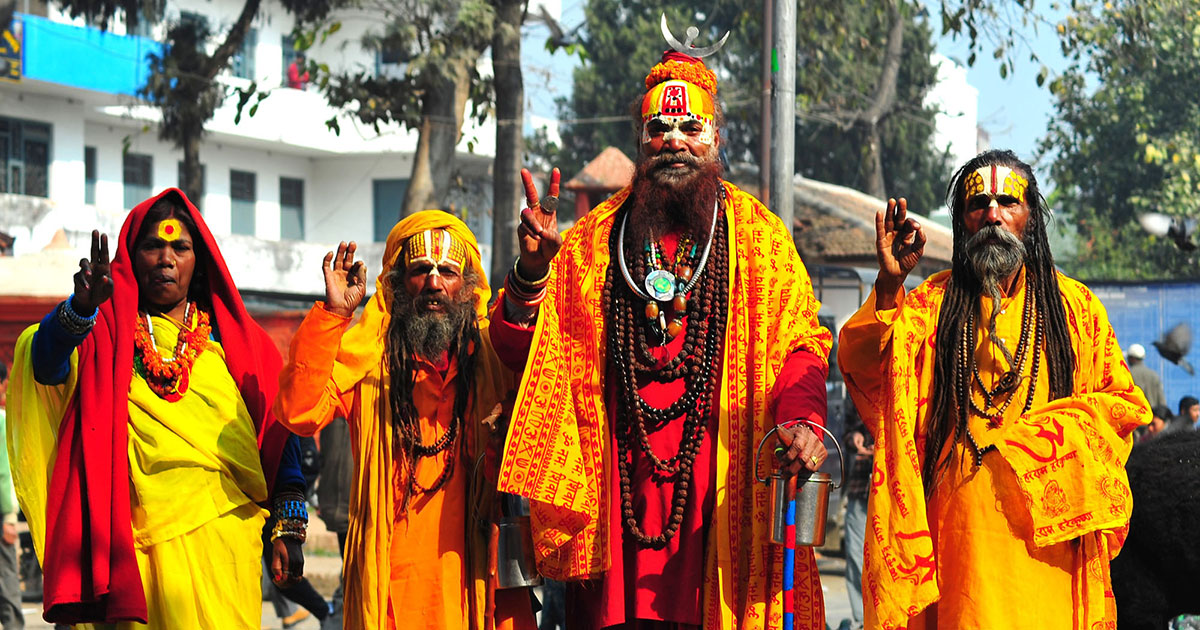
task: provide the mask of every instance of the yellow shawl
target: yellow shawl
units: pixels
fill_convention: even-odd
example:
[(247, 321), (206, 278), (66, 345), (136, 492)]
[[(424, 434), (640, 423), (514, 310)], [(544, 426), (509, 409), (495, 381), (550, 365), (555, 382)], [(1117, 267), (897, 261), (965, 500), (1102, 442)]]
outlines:
[[(410, 216), (398, 223), (389, 234), (374, 296), (367, 304), (358, 324), (342, 335), (331, 377), (338, 393), (356, 391), (354, 409), (345, 410), (358, 420), (352, 422), (356, 460), (350, 500), (350, 519), (343, 572), (345, 587), (345, 628), (387, 629), (392, 527), (394, 520), (394, 463), (390, 411), (387, 401), (389, 379), (382, 353), (390, 319), (391, 284), (388, 277), (406, 240), (412, 235), (430, 229), (446, 229), (467, 245), (468, 265), (479, 272), (482, 280), (476, 291), (482, 345), (476, 359), (475, 388), (468, 408), (467, 447), (464, 452), (476, 456), (483, 452), (490, 433), (480, 427), (483, 419), (493, 414), (506, 393), (515, 388), (515, 374), (501, 363), (491, 346), (484, 314), (490, 294), (475, 237), (462, 221), (443, 211), (427, 210)], [(280, 398), (275, 405), (279, 419), (295, 431), (309, 435), (333, 419), (333, 411), (317, 400), (330, 394), (308, 384), (301, 373), (309, 369), (307, 355), (298, 363), (298, 357), (315, 349), (300, 347), (309, 325), (325, 325), (308, 317), (293, 342), (290, 361), (281, 375)], [(484, 616), (488, 606), (487, 534), (473, 518), (465, 527), (468, 541), (471, 618), (478, 629), (490, 627), (491, 619)], [(473, 477), (470, 494), (474, 505), (466, 507), (465, 513), (478, 516), (481, 506), (490, 506), (493, 487)], [(475, 461), (463, 462), (466, 471), (471, 471)]]
[[(1115, 625), (1115, 605), (1111, 591), (1109, 561), (1117, 555), (1126, 535), (1132, 504), (1124, 463), (1130, 451), (1132, 430), (1150, 420), (1150, 411), (1141, 391), (1134, 386), (1102, 304), (1085, 286), (1060, 274), (1059, 281), (1076, 358), (1073, 395), (1032, 409), (1007, 429), (1003, 439), (997, 442), (998, 455), (1008, 463), (1025, 498), (1033, 528), (1033, 539), (1026, 542), (1038, 548), (1068, 540), (1079, 540), (1074, 606), (1087, 629), (1100, 622)], [(875, 293), (842, 329), (838, 357), (850, 394), (877, 442), (864, 559), (864, 612), (868, 628), (906, 628), (908, 620), (939, 599), (937, 563), (927, 519), (921, 469), (924, 436), (919, 433), (928, 412), (933, 376), (933, 337), (949, 271), (934, 275), (904, 297), (895, 312), (875, 312)]]
[[(597, 578), (609, 567), (608, 542), (608, 513), (609, 414), (605, 402), (607, 316), (603, 309), (602, 292), (609, 260), (609, 238), (617, 212), (631, 191), (625, 188), (581, 219), (569, 232), (553, 263), (547, 294), (540, 310), (531, 353), (521, 384), (503, 458), (498, 489), (531, 498), (535, 549), (541, 573), (557, 579)], [(724, 352), (724, 375), (719, 393), (720, 423), (717, 448), (716, 509), (710, 524), (704, 599), (706, 628), (779, 627), (782, 621), (781, 577), (782, 549), (768, 543), (768, 488), (754, 481), (753, 446), (775, 423), (769, 412), (771, 388), (788, 355), (801, 348), (826, 359), (832, 335), (817, 323), (819, 305), (787, 228), (757, 200), (727, 183), (726, 217), (729, 227), (730, 294)], [(824, 616), (820, 582), (810, 549), (797, 554), (796, 589), (798, 627), (824, 628)]]

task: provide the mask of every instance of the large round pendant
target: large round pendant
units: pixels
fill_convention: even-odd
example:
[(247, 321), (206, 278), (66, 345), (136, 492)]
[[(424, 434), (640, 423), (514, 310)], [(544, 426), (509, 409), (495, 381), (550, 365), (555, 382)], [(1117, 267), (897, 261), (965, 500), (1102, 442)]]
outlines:
[(648, 274), (645, 280), (645, 286), (650, 296), (655, 300), (664, 302), (670, 301), (674, 298), (676, 290), (676, 277), (671, 273), (665, 270), (657, 269)]

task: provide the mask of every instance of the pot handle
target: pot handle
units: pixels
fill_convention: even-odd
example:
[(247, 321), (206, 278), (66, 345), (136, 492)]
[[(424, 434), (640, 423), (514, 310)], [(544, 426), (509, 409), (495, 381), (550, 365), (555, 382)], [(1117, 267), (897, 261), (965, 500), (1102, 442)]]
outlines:
[(799, 422), (813, 429), (819, 429), (833, 441), (839, 454), (839, 479), (838, 483), (832, 485), (832, 489), (839, 489), (842, 485), (844, 481), (844, 465), (845, 459), (841, 444), (831, 432), (824, 426), (805, 420)]
[[(803, 424), (814, 430), (819, 429), (833, 441), (839, 454), (839, 479), (838, 483), (832, 485), (832, 489), (839, 489), (844, 481), (844, 455), (841, 444), (832, 433), (822, 425), (813, 423), (806, 420), (802, 420), (791, 423), (787, 423), (793, 425), (798, 424)], [(754, 473), (756, 481), (765, 484), (769, 483), (769, 478), (761, 478), (758, 473), (761, 454), (763, 446), (772, 435), (777, 432), (778, 425), (769, 430), (760, 441), (756, 449), (754, 461)]]

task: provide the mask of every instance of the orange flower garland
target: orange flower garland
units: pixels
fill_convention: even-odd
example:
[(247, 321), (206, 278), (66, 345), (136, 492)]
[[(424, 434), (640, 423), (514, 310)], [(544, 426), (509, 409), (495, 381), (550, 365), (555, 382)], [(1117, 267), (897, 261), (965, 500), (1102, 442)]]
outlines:
[(209, 315), (195, 307), (194, 303), (189, 303), (184, 316), (184, 324), (180, 329), (173, 357), (165, 360), (159, 352), (153, 336), (153, 327), (148, 315), (139, 313), (135, 335), (135, 368), (144, 378), (150, 389), (161, 398), (169, 402), (176, 402), (187, 392), (190, 370), (196, 359), (204, 350), (211, 332)]
[(717, 79), (715, 73), (698, 60), (692, 63), (671, 59), (667, 59), (653, 66), (645, 80), (647, 90), (662, 82), (673, 79), (687, 82), (699, 87), (715, 98), (717, 91)]

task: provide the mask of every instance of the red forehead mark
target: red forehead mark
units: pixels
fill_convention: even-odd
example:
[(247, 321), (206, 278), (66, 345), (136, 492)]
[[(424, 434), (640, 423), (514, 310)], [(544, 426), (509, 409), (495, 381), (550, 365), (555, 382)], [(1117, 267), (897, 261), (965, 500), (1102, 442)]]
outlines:
[(995, 196), (998, 192), (997, 165), (993, 164), (990, 166), (991, 174), (991, 194)]
[(169, 225), (168, 226), (164, 226), (164, 230), (168, 235), (173, 233), (174, 231), (174, 227)]

